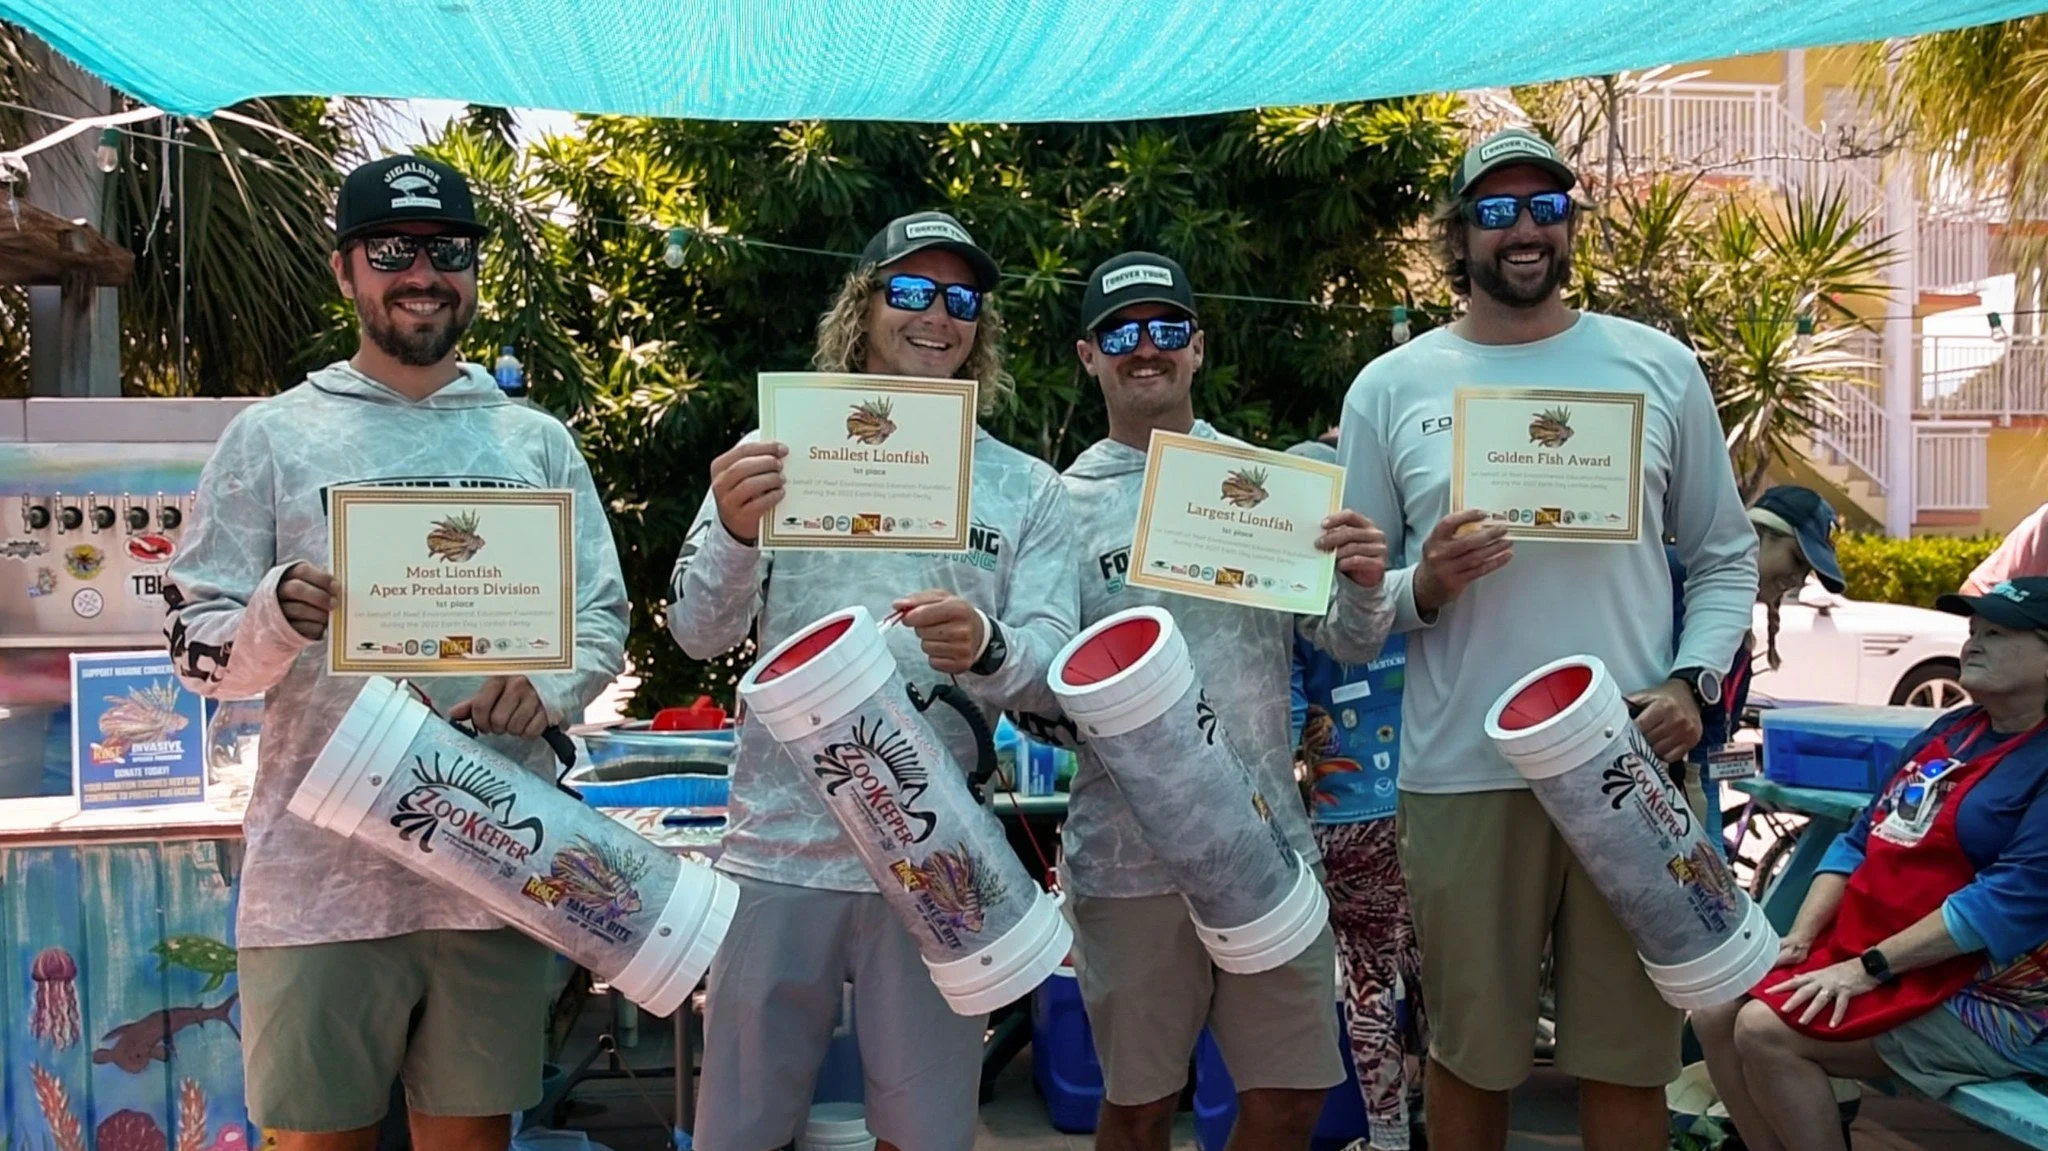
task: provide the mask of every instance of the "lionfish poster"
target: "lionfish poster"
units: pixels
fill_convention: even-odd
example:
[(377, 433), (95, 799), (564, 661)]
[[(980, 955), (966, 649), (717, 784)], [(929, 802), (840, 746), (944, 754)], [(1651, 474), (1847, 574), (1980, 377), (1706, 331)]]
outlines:
[(167, 653), (160, 651), (74, 653), (71, 657), (71, 694), (74, 791), (82, 810), (195, 803), (204, 801), (206, 750), (203, 699), (181, 686)]

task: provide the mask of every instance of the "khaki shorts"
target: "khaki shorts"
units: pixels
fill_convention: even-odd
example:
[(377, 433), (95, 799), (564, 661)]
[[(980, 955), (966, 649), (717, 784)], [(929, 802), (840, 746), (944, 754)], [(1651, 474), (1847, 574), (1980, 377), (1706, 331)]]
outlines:
[(1678, 1075), (1684, 1015), (1661, 999), (1643, 969), (1634, 944), (1530, 791), (1441, 794), (1401, 793), (1398, 810), (1400, 852), (1422, 956), (1423, 993), (1433, 1030), (1430, 1056), (1459, 1079), (1482, 1090), (1508, 1090), (1522, 1083), (1532, 1068), (1546, 943), (1550, 946), (1556, 1003), (1556, 1067), (1578, 1078), (1631, 1087), (1662, 1087)]
[(428, 931), (375, 940), (276, 948), (243, 948), (238, 957), (247, 1104), (252, 1121), (263, 1128), (306, 1133), (353, 1131), (378, 1124), (388, 1109), (391, 1085), (402, 1077), (410, 1109), (435, 1116), (498, 1116), (520, 1112), (539, 1103), (547, 1023), (546, 981), (551, 955), (546, 948), (509, 929), (489, 931)]
[(1104, 1079), (1107, 1102), (1134, 1107), (1179, 1094), (1185, 1085), (1193, 1051), (1204, 1024), (1209, 1027), (1237, 1089), (1325, 1089), (1344, 1081), (1336, 1011), (1336, 959), (1333, 934), (1327, 924), (1312, 945), (1286, 966), (1249, 976), (1218, 971), (1195, 933), (1186, 900), (1175, 894), (1154, 897), (1098, 899), (1069, 896), (1069, 907), (1076, 934), (1075, 971)]
[(1874, 1038), (1875, 1051), (1896, 1076), (1930, 1097), (1938, 1099), (1960, 1086), (2035, 1074), (1982, 1039), (1945, 1004)]

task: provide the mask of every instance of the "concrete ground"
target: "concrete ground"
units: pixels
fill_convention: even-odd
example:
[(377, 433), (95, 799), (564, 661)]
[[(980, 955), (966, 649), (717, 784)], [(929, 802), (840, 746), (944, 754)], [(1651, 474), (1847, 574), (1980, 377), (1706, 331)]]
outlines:
[[(574, 1092), (567, 1127), (586, 1132), (594, 1142), (615, 1151), (670, 1151), (673, 1122), (672, 1083), (664, 1079), (590, 1081)], [(1867, 1095), (1853, 1130), (1854, 1151), (2018, 1151), (2025, 1145), (1978, 1128), (1942, 1107), (1924, 1100), (1887, 1098)], [(1089, 1151), (1093, 1141), (1088, 1135), (1065, 1135), (1053, 1130), (1031, 1080), (1028, 1050), (1011, 1062), (997, 1083), (996, 1099), (981, 1108), (981, 1133), (975, 1151)], [(1579, 1148), (1572, 1081), (1543, 1067), (1516, 1097), (1509, 1151), (1547, 1151)], [(651, 1023), (627, 1055), (629, 1066), (653, 1068), (669, 1066), (672, 1046), (666, 1026)], [(571, 1063), (596, 1043), (606, 1011), (599, 1000), (585, 1012), (565, 1054)], [(1195, 1151), (1192, 1118), (1184, 1112), (1176, 1126), (1173, 1151)]]

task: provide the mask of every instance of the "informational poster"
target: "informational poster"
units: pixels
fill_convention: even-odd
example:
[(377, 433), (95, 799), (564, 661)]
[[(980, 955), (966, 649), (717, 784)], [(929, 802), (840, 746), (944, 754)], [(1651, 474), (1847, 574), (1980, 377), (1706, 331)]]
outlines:
[(79, 652), (70, 655), (74, 792), (82, 810), (204, 803), (208, 738), (202, 698), (182, 687), (166, 651)]

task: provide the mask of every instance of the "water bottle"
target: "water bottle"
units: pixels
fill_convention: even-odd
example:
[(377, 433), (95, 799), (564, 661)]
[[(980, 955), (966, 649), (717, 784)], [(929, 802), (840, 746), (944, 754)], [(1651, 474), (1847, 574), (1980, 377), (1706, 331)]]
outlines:
[(497, 384), (506, 395), (516, 398), (527, 394), (522, 365), (515, 355), (513, 345), (504, 345), (494, 367), (494, 374)]

